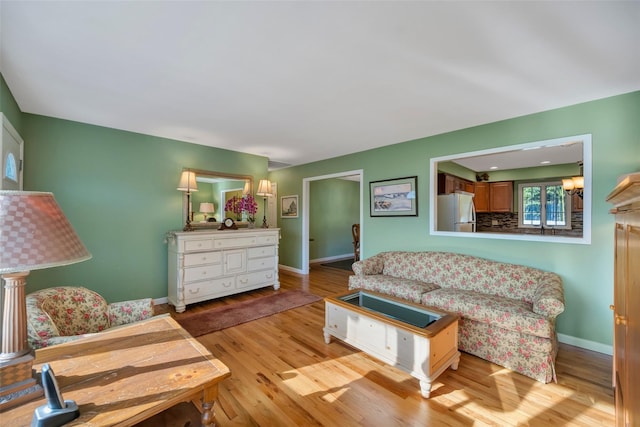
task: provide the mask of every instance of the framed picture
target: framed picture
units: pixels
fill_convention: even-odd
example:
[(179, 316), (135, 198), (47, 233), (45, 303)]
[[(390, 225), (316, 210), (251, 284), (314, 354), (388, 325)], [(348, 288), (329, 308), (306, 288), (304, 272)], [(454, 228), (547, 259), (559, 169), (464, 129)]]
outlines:
[(388, 180), (374, 181), (370, 182), (370, 216), (374, 217), (383, 216), (418, 216), (417, 200), (417, 176), (413, 176)]
[(298, 195), (292, 195), (288, 196), (281, 196), (281, 218), (298, 218)]

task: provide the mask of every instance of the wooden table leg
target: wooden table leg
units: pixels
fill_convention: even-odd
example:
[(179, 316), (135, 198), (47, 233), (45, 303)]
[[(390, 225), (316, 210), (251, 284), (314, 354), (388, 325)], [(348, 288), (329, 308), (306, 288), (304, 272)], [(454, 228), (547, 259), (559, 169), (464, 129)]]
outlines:
[(201, 421), (202, 427), (215, 427), (216, 423), (214, 407), (214, 403), (218, 396), (218, 388), (217, 384), (212, 387), (208, 388), (203, 391), (202, 406), (202, 412)]

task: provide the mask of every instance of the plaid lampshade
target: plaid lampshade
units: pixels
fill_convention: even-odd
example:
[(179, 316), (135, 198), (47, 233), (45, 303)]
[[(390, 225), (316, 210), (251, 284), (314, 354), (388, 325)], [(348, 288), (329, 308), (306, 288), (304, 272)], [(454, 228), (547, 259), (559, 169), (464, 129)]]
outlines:
[(0, 274), (25, 271), (67, 265), (90, 259), (91, 255), (82, 243), (55, 200), (52, 193), (17, 191), (0, 191)]

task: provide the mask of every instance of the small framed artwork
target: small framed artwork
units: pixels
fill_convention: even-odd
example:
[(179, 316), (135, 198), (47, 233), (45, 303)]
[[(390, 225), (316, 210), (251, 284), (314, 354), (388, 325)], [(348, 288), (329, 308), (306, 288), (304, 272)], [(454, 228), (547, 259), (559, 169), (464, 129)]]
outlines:
[(281, 196), (281, 218), (298, 218), (298, 195), (292, 195), (288, 196)]
[(417, 176), (413, 176), (388, 180), (374, 181), (370, 182), (370, 216), (374, 217), (391, 216), (418, 216), (417, 197)]

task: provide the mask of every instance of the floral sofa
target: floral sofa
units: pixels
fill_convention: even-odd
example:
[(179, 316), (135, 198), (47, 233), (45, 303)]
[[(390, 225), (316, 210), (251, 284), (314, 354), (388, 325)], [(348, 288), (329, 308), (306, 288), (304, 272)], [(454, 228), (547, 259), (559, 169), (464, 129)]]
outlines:
[(149, 298), (108, 304), (102, 296), (95, 292), (82, 287), (56, 287), (37, 291), (26, 296), (28, 342), (32, 348), (36, 349), (77, 339), (87, 334), (100, 332), (108, 328), (147, 319), (153, 316), (153, 300)]
[(396, 251), (381, 253), (353, 264), (354, 275), (349, 277), (349, 289), (359, 288), (381, 292), (421, 304), (438, 308), (459, 315), (459, 349), (545, 383), (556, 380), (554, 364), (557, 352), (557, 339), (555, 329), (555, 319), (564, 309), (564, 298), (561, 278), (556, 274), (525, 266), (498, 262), (473, 256), (443, 252), (407, 252)]

